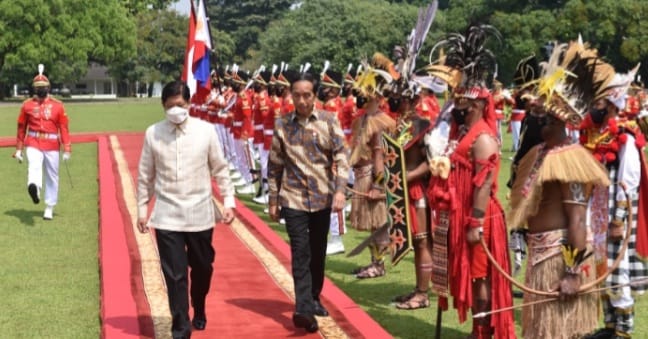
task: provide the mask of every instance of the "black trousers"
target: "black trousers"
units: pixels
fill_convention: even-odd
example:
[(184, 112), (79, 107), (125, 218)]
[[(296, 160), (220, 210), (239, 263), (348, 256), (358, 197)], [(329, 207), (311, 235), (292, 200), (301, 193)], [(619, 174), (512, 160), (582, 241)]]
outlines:
[(216, 255), (212, 245), (213, 228), (199, 232), (180, 232), (161, 230), (155, 232), (163, 274), (167, 285), (169, 304), (172, 317), (172, 330), (173, 338), (191, 338), (191, 324), (189, 314), (188, 267), (191, 267), (191, 286), (190, 290), (192, 305), (194, 309), (194, 315), (204, 315), (206, 296), (210, 288), (211, 277), (213, 272), (212, 264)]
[(296, 312), (307, 314), (314, 314), (313, 301), (318, 300), (323, 287), (326, 252), (331, 210), (327, 209), (315, 212), (300, 211), (288, 208), (282, 208), (281, 212), (284, 219), (290, 240), (292, 263), (292, 271), (294, 283), (296, 303)]

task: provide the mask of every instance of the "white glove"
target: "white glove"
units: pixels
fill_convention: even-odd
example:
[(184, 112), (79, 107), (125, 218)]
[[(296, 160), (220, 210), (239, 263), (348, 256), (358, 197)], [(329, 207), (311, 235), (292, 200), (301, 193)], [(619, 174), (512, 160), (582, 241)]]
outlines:
[(66, 161), (67, 162), (70, 158), (71, 157), (71, 153), (69, 152), (64, 152), (63, 157), (63, 161)]
[(11, 156), (17, 159), (19, 163), (23, 163), (22, 150), (16, 150), (14, 154)]

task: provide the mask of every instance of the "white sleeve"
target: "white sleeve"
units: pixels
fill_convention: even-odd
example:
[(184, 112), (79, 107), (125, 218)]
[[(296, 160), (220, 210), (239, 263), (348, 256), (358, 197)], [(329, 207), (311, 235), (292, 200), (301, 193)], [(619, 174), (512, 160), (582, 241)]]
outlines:
[[(619, 158), (619, 165), (617, 179), (617, 183), (623, 183), (627, 192), (629, 193), (631, 197), (635, 197), (638, 191), (641, 175), (641, 163), (639, 151), (635, 144), (635, 140), (634, 136), (630, 134), (626, 134), (628, 137), (626, 143), (622, 145), (618, 154)], [(622, 189), (618, 189), (616, 199), (618, 201), (625, 201), (626, 197), (625, 193)]]

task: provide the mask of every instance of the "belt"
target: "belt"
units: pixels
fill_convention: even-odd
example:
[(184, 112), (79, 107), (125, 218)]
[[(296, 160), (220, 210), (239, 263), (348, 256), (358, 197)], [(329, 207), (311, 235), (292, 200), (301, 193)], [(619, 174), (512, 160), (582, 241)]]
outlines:
[(265, 131), (264, 129), (264, 135), (269, 136), (273, 136), (273, 132), (275, 131), (266, 129)]
[(29, 136), (34, 137), (41, 139), (58, 139), (58, 134), (41, 132), (33, 131), (29, 131), (28, 134)]
[(232, 125), (236, 127), (240, 127), (243, 126), (243, 122), (239, 121), (236, 121), (232, 122)]
[(263, 130), (263, 125), (254, 125), (254, 130)]
[(513, 109), (512, 112), (512, 114), (524, 114), (525, 112), (525, 110), (521, 109)]

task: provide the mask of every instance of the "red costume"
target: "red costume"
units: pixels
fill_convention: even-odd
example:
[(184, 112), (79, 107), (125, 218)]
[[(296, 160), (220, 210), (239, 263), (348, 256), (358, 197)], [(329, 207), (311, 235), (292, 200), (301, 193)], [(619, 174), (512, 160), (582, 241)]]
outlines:
[(260, 144), (264, 142), (264, 122), (266, 118), (270, 113), (272, 104), (269, 96), (266, 89), (255, 95), (255, 101), (253, 119), (254, 125), (254, 129), (253, 140), (254, 144)]
[(281, 112), (283, 104), (283, 99), (277, 96), (273, 96), (271, 102), (271, 109), (269, 113), (265, 117), (263, 122), (264, 132), (264, 149), (269, 150), (271, 145), (273, 135), (274, 125), (276, 119), (282, 116)]
[(238, 96), (237, 100), (232, 109), (233, 114), (232, 123), (232, 132), (235, 139), (249, 138), (252, 134), (253, 130), (252, 123), (252, 112), (250, 99), (246, 92), (247, 91), (241, 91)]
[(358, 110), (356, 106), (356, 101), (354, 96), (350, 94), (346, 98), (342, 106), (342, 112), (340, 116), (340, 122), (348, 144), (349, 142), (350, 144), (352, 131), (351, 128), (352, 123), (358, 115)]
[(60, 101), (48, 96), (41, 101), (36, 98), (27, 99), (23, 102), (18, 119), (17, 140), (17, 149), (23, 150), (23, 146), (32, 147), (42, 151), (59, 151), (62, 143), (65, 152), (71, 152), (71, 143), (68, 126), (68, 118), (65, 112), (63, 104)]
[(431, 94), (432, 95), (421, 96), (415, 108), (416, 113), (421, 117), (429, 120), (433, 122), (435, 121), (440, 111), (439, 105), (435, 95)]
[(295, 109), (294, 103), (292, 98), (291, 95), (288, 95), (283, 98), (281, 114), (282, 116), (293, 112)]
[[(515, 100), (510, 97), (504, 96), (500, 90), (498, 93), (494, 94), (494, 103), (496, 119), (499, 120), (504, 120), (505, 118), (504, 109), (506, 105), (511, 106), (515, 106)], [(514, 121), (522, 121), (524, 116), (520, 119), (513, 120), (513, 114), (511, 119)]]
[[(471, 155), (471, 148), (478, 137), (485, 133), (496, 139), (496, 134), (485, 120), (480, 120), (462, 137), (451, 138), (460, 142), (450, 158), (453, 167), (447, 180), (433, 177), (429, 195), (435, 210), (449, 210), (448, 265), (450, 284), (450, 293), (453, 298), (453, 304), (458, 312), (460, 322), (466, 321), (468, 310), (473, 306), (473, 299), (471, 283), (473, 279), (489, 276), (491, 280), (491, 294), (492, 300), (491, 309), (499, 309), (513, 305), (510, 283), (498, 272), (490, 264), (481, 245), (470, 246), (466, 240), (466, 229), (472, 212), (474, 187), (482, 185), (490, 171), (494, 179), (483, 225), (484, 232), (483, 236), (496, 260), (505, 270), (510, 271), (507, 242), (507, 234), (503, 209), (496, 197), (499, 166), (499, 157), (495, 154), (482, 164), (481, 172), (476, 173)], [(496, 338), (514, 337), (513, 318), (512, 311), (492, 315), (491, 324)], [(440, 304), (445, 311), (448, 307), (447, 298), (440, 297)], [(436, 223), (440, 222), (437, 212)]]

